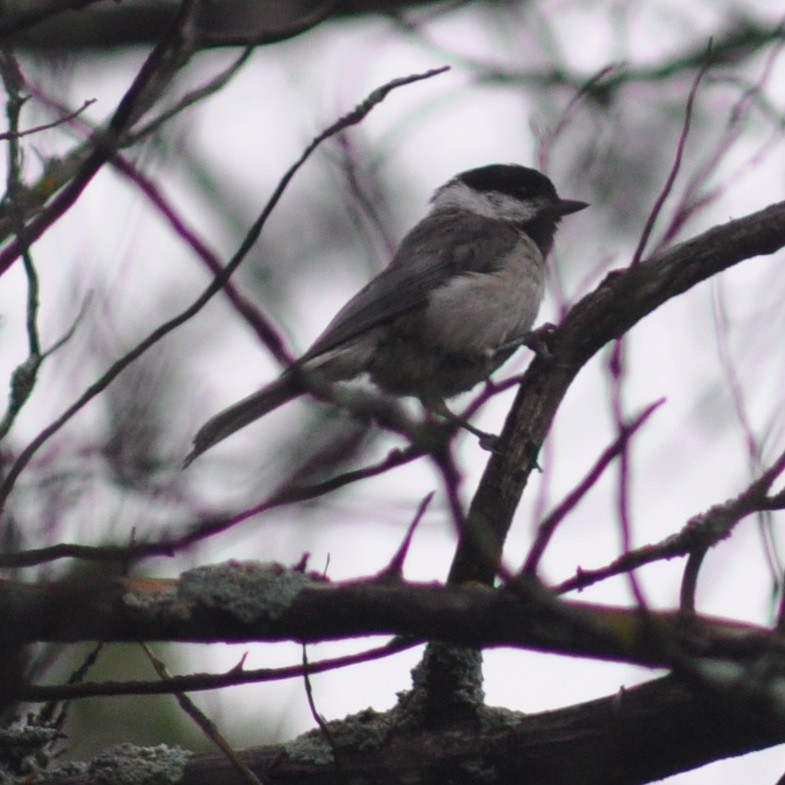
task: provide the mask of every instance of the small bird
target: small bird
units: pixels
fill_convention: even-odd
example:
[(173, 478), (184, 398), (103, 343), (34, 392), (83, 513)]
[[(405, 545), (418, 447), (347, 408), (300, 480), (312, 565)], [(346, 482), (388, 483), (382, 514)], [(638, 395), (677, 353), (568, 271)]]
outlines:
[(399, 396), (417, 396), (430, 411), (450, 416), (443, 399), (471, 389), (505, 362), (528, 336), (544, 295), (545, 259), (553, 245), (555, 231), (562, 217), (588, 207), (586, 202), (559, 198), (551, 180), (536, 170), (518, 165), (493, 164), (460, 173), (434, 192), (429, 213), (404, 238), (389, 264), (342, 308), (310, 348), (275, 381), (211, 418), (197, 433), (185, 465), (244, 426), (309, 390), (309, 376), (314, 386), (348, 380), (366, 373), (381, 390)]

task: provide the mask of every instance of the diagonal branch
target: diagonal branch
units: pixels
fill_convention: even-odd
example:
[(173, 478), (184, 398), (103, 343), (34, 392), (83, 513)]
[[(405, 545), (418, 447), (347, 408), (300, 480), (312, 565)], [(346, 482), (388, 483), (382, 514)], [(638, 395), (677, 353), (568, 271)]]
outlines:
[(773, 253), (785, 246), (785, 201), (745, 217), (717, 226), (634, 267), (609, 274), (596, 290), (579, 301), (554, 333), (550, 344), (552, 358), (537, 357), (524, 374), (518, 395), (503, 429), (498, 448), (489, 461), (468, 514), (463, 540), (459, 544), (449, 577), (450, 582), (477, 580), (490, 584), (495, 577), (500, 554), (515, 511), (557, 410), (571, 383), (583, 366), (608, 342), (623, 335), (642, 319), (667, 301), (728, 268), (753, 257)]
[[(785, 733), (780, 717), (753, 711), (749, 705), (732, 698), (699, 692), (673, 677), (667, 677), (567, 708), (532, 714), (487, 709), (482, 723), (455, 720), (442, 729), (407, 728), (396, 713), (367, 710), (330, 725), (331, 734), (341, 744), (340, 777), (336, 777), (336, 765), (328, 745), (310, 734), (285, 745), (254, 746), (238, 754), (266, 785), (361, 782), (377, 785), (405, 782), (440, 785), (446, 782), (475, 783), (536, 783), (542, 785), (631, 785), (650, 782), (732, 755), (740, 755), (785, 741)], [(222, 754), (191, 754), (176, 779), (182, 785), (219, 782), (223, 785), (244, 785), (244, 781)], [(82, 774), (49, 772), (47, 782), (57, 785), (94, 785), (93, 764)], [(134, 748), (138, 755), (162, 750)]]
[[(25, 247), (29, 246), (38, 239), (73, 206), (96, 174), (117, 150), (123, 137), (151, 106), (190, 57), (196, 45), (192, 21), (196, 4), (195, 0), (183, 0), (175, 19), (146, 60), (130, 87), (123, 96), (106, 128), (94, 135), (92, 151), (73, 177), (48, 206), (24, 227)], [(7, 272), (23, 251), (23, 245), (17, 237), (0, 254), (0, 276)]]
[(0, 586), (0, 640), (5, 645), (92, 640), (108, 642), (160, 641), (179, 642), (319, 642), (375, 635), (403, 635), (412, 640), (440, 640), (474, 647), (507, 646), (552, 653), (628, 662), (651, 667), (669, 666), (674, 646), (695, 659), (721, 659), (747, 666), (762, 656), (785, 658), (785, 643), (768, 629), (738, 622), (676, 611), (654, 611), (646, 618), (637, 609), (563, 600), (535, 582), (522, 581), (498, 590), (387, 580), (384, 576), (338, 583), (273, 562), (230, 561), (187, 570), (176, 579), (124, 578), (66, 579), (48, 582), (5, 581)]
[[(435, 76), (449, 70), (449, 65), (420, 73), (393, 79), (373, 90), (363, 101), (316, 136), (305, 148), (297, 160), (287, 169), (261, 212), (248, 231), (231, 259), (203, 292), (187, 307), (155, 329), (135, 347), (120, 358), (96, 381), (87, 387), (79, 398), (55, 420), (38, 434), (17, 458), (6, 474), (0, 487), (0, 510), (4, 506), (19, 476), (40, 448), (89, 402), (112, 383), (125, 369), (174, 330), (192, 318), (222, 289), (233, 273), (242, 263), (259, 238), (268, 219), (292, 179), (313, 153), (323, 142), (345, 129), (359, 123), (394, 90)], [(122, 112), (128, 92), (110, 125), (111, 129)], [(0, 274), (2, 274), (4, 253), (0, 253)], [(38, 219), (34, 219), (26, 229), (29, 233)], [(15, 248), (13, 244), (6, 249), (5, 255)], [(52, 208), (61, 201), (59, 197), (53, 202)], [(104, 148), (96, 147), (96, 154), (101, 153)], [(71, 190), (69, 185), (59, 196)], [(124, 112), (133, 111), (133, 101), (131, 106)]]

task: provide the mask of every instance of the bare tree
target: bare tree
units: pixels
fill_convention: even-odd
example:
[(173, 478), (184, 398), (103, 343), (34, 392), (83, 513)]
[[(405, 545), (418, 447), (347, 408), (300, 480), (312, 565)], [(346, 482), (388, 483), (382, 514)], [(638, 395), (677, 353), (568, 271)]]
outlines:
[[(1, 762), (10, 777), (42, 772), (63, 783), (138, 775), (180, 781), (644, 783), (784, 742), (779, 658), (783, 576), (775, 524), (784, 505), (782, 250), (785, 245), (785, 202), (777, 201), (783, 168), (782, 23), (759, 11), (708, 18), (651, 3), (646, 22), (673, 35), (646, 60), (633, 46), (648, 39), (631, 13), (564, 7), (559, 18), (526, 4), (426, 3), (175, 4), (128, 6), (40, 1), (9, 6), (0, 19), (8, 165), (0, 222), (0, 302), (10, 328), (2, 349), (11, 393), (2, 423), (0, 638)], [(552, 176), (561, 191), (592, 202), (592, 217), (563, 235), (549, 266), (549, 320), (528, 349), (462, 402), (462, 417), (504, 424), (490, 453), (453, 423), (366, 389), (314, 388), (309, 400), (260, 423), (183, 472), (181, 465), (194, 428), (237, 393), (292, 363), (294, 345), (319, 328), (350, 291), (382, 265), (424, 201), (412, 194), (442, 181), (433, 170), (464, 159), (469, 146), (489, 161), (503, 150)], [(482, 654), (499, 648), (585, 663), (612, 662), (618, 690), (599, 689), (531, 714), (490, 706), (482, 682), (498, 675)], [(260, 730), (249, 749), (220, 706), (199, 700), (216, 689), (286, 682), (301, 684), (314, 729), (290, 741)], [(99, 723), (75, 719), (86, 701), (140, 695), (147, 722), (154, 695), (171, 696), (216, 752), (185, 752), (182, 732), (150, 731), (154, 746), (131, 746), (135, 724), (124, 716), (107, 752)], [(370, 661), (392, 707), (338, 718), (313, 685), (319, 674), (353, 673)], [(286, 665), (249, 665), (245, 650), (227, 668), (208, 670), (204, 645), (175, 676), (180, 643), (259, 644), (255, 653), (283, 640), (302, 648)], [(346, 99), (347, 86), (324, 85), (382, 62), (387, 50), (408, 66)], [(414, 655), (411, 684), (388, 682), (382, 664)], [(128, 655), (106, 655), (111, 643), (129, 643), (150, 673), (139, 678)], [(517, 671), (501, 677), (534, 692), (546, 677)], [(587, 28), (608, 47), (560, 47)], [(353, 53), (334, 70), (325, 65), (335, 40)], [(90, 762), (60, 764), (63, 751), (86, 751)], [(352, 641), (336, 654), (314, 644)], [(629, 688), (627, 664), (644, 669)], [(251, 153), (238, 146), (251, 126)], [(261, 726), (276, 713), (257, 707)], [(434, 566), (449, 551), (450, 569)]]

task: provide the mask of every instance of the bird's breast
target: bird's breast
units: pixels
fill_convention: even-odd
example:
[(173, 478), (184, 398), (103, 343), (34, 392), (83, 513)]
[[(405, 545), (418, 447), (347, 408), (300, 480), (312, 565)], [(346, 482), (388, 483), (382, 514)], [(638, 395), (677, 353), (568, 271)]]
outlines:
[(449, 397), (470, 389), (487, 377), (515, 350), (510, 345), (524, 338), (535, 320), (544, 292), (544, 260), (533, 242), (524, 237), (519, 246), (503, 258), (495, 270), (488, 272), (465, 271), (430, 292), (426, 304), (373, 331), (376, 348), (367, 369), (375, 382), (386, 391), (401, 395), (415, 395), (425, 400)]
[(430, 294), (423, 320), (426, 341), (453, 353), (492, 354), (500, 347), (524, 337), (534, 324), (544, 293), (544, 260), (533, 242), (522, 241), (516, 249), (505, 257), (497, 270), (485, 273), (468, 272), (453, 278)]

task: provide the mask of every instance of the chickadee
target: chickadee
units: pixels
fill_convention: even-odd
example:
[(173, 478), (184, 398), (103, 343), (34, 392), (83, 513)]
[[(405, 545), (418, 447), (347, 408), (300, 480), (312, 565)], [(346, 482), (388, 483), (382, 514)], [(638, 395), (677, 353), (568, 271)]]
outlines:
[(309, 375), (320, 383), (334, 383), (366, 373), (379, 388), (393, 395), (418, 397), (428, 409), (445, 414), (444, 399), (471, 389), (498, 368), (525, 339), (535, 319), (544, 294), (545, 259), (553, 244), (555, 231), (561, 218), (589, 206), (583, 201), (560, 199), (551, 181), (538, 171), (517, 165), (496, 164), (462, 172), (434, 192), (430, 213), (405, 236), (387, 268), (372, 280), (341, 309), (310, 349), (275, 381), (211, 418), (197, 433), (186, 464), (239, 429), (307, 391)]

